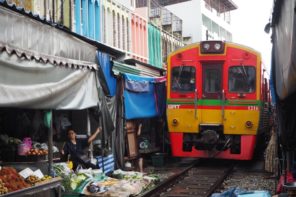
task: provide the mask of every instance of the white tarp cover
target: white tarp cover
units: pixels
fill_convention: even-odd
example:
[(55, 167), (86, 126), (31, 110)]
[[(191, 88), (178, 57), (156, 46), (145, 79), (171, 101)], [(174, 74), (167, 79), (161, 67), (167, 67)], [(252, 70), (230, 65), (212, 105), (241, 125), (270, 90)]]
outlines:
[(296, 35), (295, 37), (296, 31), (296, 14), (295, 10), (296, 6), (296, 0), (289, 0), (287, 1), (282, 1), (282, 5), (280, 8), (280, 15), (278, 21), (275, 25), (273, 29), (273, 35), (274, 59), (275, 68), (274, 72), (275, 76), (275, 81), (277, 94), (281, 100), (286, 98), (296, 92)]
[(63, 67), (58, 67), (48, 63), (43, 63), (32, 60), (31, 61), (24, 58), (19, 58), (15, 55), (8, 55), (6, 52), (0, 53), (0, 107), (14, 107), (40, 109), (83, 109), (95, 106), (99, 103), (95, 72), (87, 69), (74, 69)]

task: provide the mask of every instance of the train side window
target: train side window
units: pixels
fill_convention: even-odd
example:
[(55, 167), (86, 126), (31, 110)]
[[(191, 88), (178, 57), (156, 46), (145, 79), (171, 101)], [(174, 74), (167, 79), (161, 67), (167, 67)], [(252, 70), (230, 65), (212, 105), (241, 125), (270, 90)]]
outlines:
[(256, 85), (256, 72), (255, 67), (251, 66), (233, 66), (229, 68), (229, 75), (228, 82), (229, 92), (234, 92), (251, 93), (255, 91)]
[(191, 66), (177, 66), (179, 67), (175, 67), (172, 69), (172, 73), (171, 82), (172, 86), (171, 86), (173, 91), (184, 92), (193, 92), (195, 89), (196, 75), (196, 71), (195, 67)]

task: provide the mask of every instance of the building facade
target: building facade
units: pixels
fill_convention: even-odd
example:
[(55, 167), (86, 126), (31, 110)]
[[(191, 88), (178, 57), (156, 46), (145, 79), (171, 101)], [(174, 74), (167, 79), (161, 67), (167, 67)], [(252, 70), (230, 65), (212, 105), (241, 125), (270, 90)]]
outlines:
[(114, 47), (123, 51), (130, 51), (131, 47), (131, 13), (133, 8), (131, 3), (127, 4), (129, 3), (121, 4), (128, 1), (120, 3), (118, 1), (108, 0), (102, 0), (102, 13), (101, 15), (102, 19), (101, 32), (102, 32), (101, 41), (106, 44), (110, 46)]
[[(237, 9), (237, 6), (230, 0), (193, 0), (189, 1), (185, 1), (177, 2), (172, 5), (167, 5), (166, 8), (180, 17), (183, 21), (183, 41), (187, 44), (204, 40), (221, 40), (232, 41), (231, 16), (231, 11)], [(186, 9), (186, 12), (183, 10)]]
[(149, 58), (148, 63), (157, 67), (161, 68), (165, 67), (166, 59), (167, 55), (176, 49), (184, 45), (182, 41), (182, 20), (173, 13), (168, 10), (161, 5), (158, 1), (154, 0), (136, 0), (136, 10), (144, 15), (148, 18), (148, 54)]
[(70, 29), (72, 29), (72, 21), (73, 23), (71, 8), (73, 7), (74, 1), (75, 0), (7, 0), (7, 3), (11, 4), (15, 4), (17, 7), (21, 7), (25, 9), (25, 11), (28, 11), (33, 13), (34, 14), (39, 15), (39, 17), (55, 23), (61, 24), (66, 27)]
[(163, 68), (165, 64), (167, 55), (171, 52), (179, 47), (183, 46), (182, 37), (182, 20), (170, 11), (162, 6), (155, 0), (144, 1), (138, 0), (7, 0), (7, 2), (23, 8), (26, 10), (38, 15), (42, 18), (64, 26), (72, 31), (92, 40), (100, 42), (123, 52), (126, 54), (125, 59), (134, 59), (145, 64), (149, 64), (158, 68)]

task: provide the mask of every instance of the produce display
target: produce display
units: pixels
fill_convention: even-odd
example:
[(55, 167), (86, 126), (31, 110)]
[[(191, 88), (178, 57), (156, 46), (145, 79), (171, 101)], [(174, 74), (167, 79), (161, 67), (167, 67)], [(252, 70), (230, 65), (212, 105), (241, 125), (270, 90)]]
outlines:
[(34, 175), (32, 175), (28, 176), (25, 180), (26, 182), (33, 186), (34, 185), (37, 183), (52, 179), (52, 177), (47, 175), (43, 176), (45, 177), (39, 178), (38, 177)]
[(118, 196), (125, 197), (134, 196), (139, 194), (147, 189), (160, 180), (158, 177), (146, 175), (142, 173), (133, 171), (128, 171), (116, 170), (111, 177), (106, 176), (101, 170), (83, 169), (75, 173), (67, 167), (67, 163), (62, 163), (53, 165), (56, 175), (62, 176), (63, 180), (62, 184), (65, 192), (67, 192), (92, 196)]
[(33, 148), (31, 149), (27, 152), (27, 155), (30, 155), (28, 156), (32, 155), (36, 155), (40, 156), (43, 155), (47, 155), (48, 154), (48, 150), (38, 149)]
[(30, 186), (29, 184), (25, 182), (25, 181), (18, 173), (14, 168), (8, 167), (3, 167), (0, 171), (0, 178), (2, 181), (4, 185), (8, 190), (8, 192), (10, 192), (26, 188)]
[(8, 193), (8, 188), (6, 187), (5, 186), (2, 180), (0, 178), (0, 195)]
[(0, 142), (1, 144), (10, 145), (17, 145), (22, 143), (22, 141), (20, 139), (12, 137), (9, 137), (9, 136), (5, 134), (1, 134), (0, 137)]
[(38, 176), (33, 175), (28, 176), (25, 180), (26, 182), (32, 185), (34, 185), (36, 183), (41, 181), (42, 180), (37, 177)]
[(52, 177), (48, 175), (45, 175), (45, 176), (41, 178), (41, 182), (44, 181), (52, 179)]

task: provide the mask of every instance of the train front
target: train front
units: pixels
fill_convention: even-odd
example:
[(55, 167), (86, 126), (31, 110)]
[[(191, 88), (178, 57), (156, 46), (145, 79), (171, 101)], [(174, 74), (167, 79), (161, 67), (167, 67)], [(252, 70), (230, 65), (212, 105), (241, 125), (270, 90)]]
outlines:
[(262, 107), (261, 94), (261, 61), (260, 54), (252, 49), (237, 44), (218, 41), (206, 41), (199, 43), (187, 46), (172, 53), (168, 58), (168, 68), (167, 75), (168, 79), (167, 100), (167, 112), (169, 132), (172, 152), (172, 156), (183, 157), (216, 158), (242, 160), (250, 160), (253, 156), (259, 124), (260, 112)]

